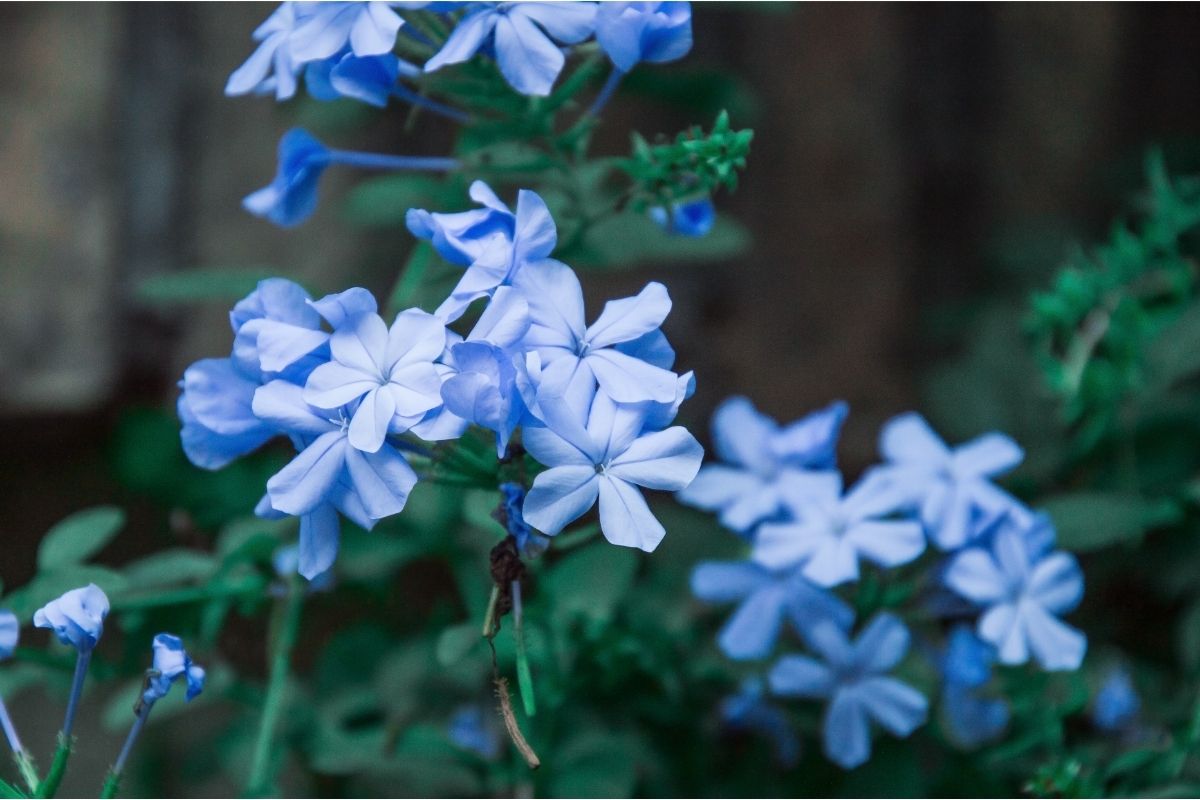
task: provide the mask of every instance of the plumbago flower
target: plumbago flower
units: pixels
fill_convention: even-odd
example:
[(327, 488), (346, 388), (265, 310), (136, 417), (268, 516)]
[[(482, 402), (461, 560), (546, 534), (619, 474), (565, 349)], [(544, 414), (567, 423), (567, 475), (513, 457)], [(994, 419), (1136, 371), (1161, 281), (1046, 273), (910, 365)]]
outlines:
[(1140, 699), (1133, 684), (1131, 676), (1127, 668), (1119, 666), (1109, 670), (1094, 698), (1091, 713), (1092, 722), (1098, 729), (1110, 733), (1119, 733), (1129, 731), (1136, 722), (1141, 705)]
[[(687, 485), (695, 476), (703, 456), (703, 449), (687, 430), (678, 426), (660, 430), (646, 430), (645, 423), (649, 410), (646, 404), (619, 404), (602, 392), (592, 402), (586, 428), (575, 420), (568, 409), (555, 409), (547, 428), (526, 428), (523, 443), (532, 456), (550, 468), (538, 475), (524, 501), (524, 518), (547, 535), (554, 535), (599, 502), (601, 530), (610, 543), (654, 551), (666, 531), (655, 518), (637, 487), (676, 491)], [(543, 413), (552, 406), (542, 403)]]
[(841, 475), (835, 471), (794, 476), (793, 484), (796, 495), (788, 499), (797, 522), (763, 523), (755, 536), (752, 557), (761, 564), (776, 569), (799, 566), (805, 577), (820, 586), (829, 587), (858, 579), (859, 559), (866, 559), (888, 569), (913, 561), (925, 550), (925, 535), (919, 522), (895, 518), (905, 499), (887, 480), (875, 480), (868, 476), (843, 496)]
[(648, 210), (652, 220), (670, 234), (692, 238), (698, 238), (707, 235), (715, 224), (716, 214), (711, 198), (706, 197), (699, 199), (671, 204), (670, 213), (663, 206), (655, 206)]
[(955, 550), (969, 543), (972, 531), (977, 530), (981, 521), (1007, 511), (1019, 517), (1028, 516), (1023, 506), (1014, 498), (993, 484), (990, 479), (1011, 470), (1023, 460), (1023, 450), (1010, 438), (1000, 433), (989, 433), (951, 450), (919, 414), (909, 413), (893, 419), (885, 427), (880, 438), (880, 451), (888, 463), (877, 469), (911, 492), (931, 541), (942, 550)]
[(142, 697), (144, 703), (150, 704), (166, 696), (172, 684), (180, 679), (184, 679), (186, 683), (186, 700), (190, 702), (203, 691), (206, 674), (204, 669), (192, 661), (179, 637), (168, 633), (160, 633), (154, 637), (152, 645), (153, 651), (153, 663), (152, 672)]
[(102, 590), (94, 584), (71, 590), (37, 610), (33, 616), (34, 626), (52, 630), (61, 643), (74, 647), (79, 653), (88, 653), (94, 649), (103, 634), (103, 624), (110, 608), (108, 598)]
[(834, 595), (819, 588), (805, 579), (799, 570), (771, 571), (748, 560), (726, 562), (704, 562), (696, 566), (691, 577), (691, 588), (696, 597), (710, 603), (738, 603), (738, 607), (718, 635), (718, 644), (728, 657), (735, 660), (756, 660), (769, 657), (787, 619), (799, 633), (806, 633), (813, 625), (831, 622), (847, 630), (854, 622), (853, 610)]
[(1023, 664), (1033, 655), (1046, 670), (1074, 670), (1081, 664), (1087, 644), (1085, 635), (1057, 618), (1079, 604), (1083, 591), (1082, 573), (1074, 556), (1064, 552), (1050, 552), (1050, 543), (1027, 535), (1028, 528), (1010, 524), (995, 529), (986, 547), (971, 547), (957, 553), (946, 568), (943, 578), (949, 588), (982, 609), (977, 628), (980, 638), (996, 647), (999, 661), (1005, 664)]
[(943, 678), (943, 686), (941, 698), (942, 722), (949, 739), (960, 748), (972, 749), (1000, 737), (1009, 723), (1010, 713), (1008, 705), (1001, 699), (982, 695), (982, 687), (990, 680), (995, 656), (994, 648), (977, 637), (969, 627), (961, 625), (952, 630), (944, 653), (938, 665)]
[(677, 60), (686, 55), (692, 48), (692, 16), (690, 2), (601, 2), (595, 18), (595, 35), (597, 41), (619, 71), (628, 72), (639, 62), (664, 63)]
[(706, 465), (691, 485), (677, 496), (680, 502), (706, 510), (719, 512), (722, 524), (737, 532), (747, 532), (761, 521), (786, 515), (796, 479), (811, 471), (829, 470), (835, 466), (837, 441), (848, 410), (845, 403), (837, 402), (782, 429), (773, 419), (758, 412), (746, 397), (734, 397), (724, 402), (713, 415), (712, 438), (717, 454), (724, 463)]
[(868, 720), (872, 719), (895, 736), (906, 737), (926, 721), (928, 704), (924, 696), (914, 688), (886, 674), (904, 658), (909, 646), (909, 632), (896, 617), (886, 613), (877, 615), (852, 644), (843, 629), (831, 622), (815, 626), (808, 632), (807, 641), (823, 661), (797, 655), (783, 656), (769, 672), (768, 681), (773, 693), (784, 696), (828, 699), (823, 725), (825, 755), (846, 770), (856, 767), (869, 760), (871, 748)]
[(426, 72), (433, 72), (445, 66), (465, 62), (490, 43), (498, 66), (506, 81), (519, 93), (536, 96), (548, 95), (566, 60), (558, 44), (576, 44), (592, 37), (598, 4), (589, 2), (503, 2), (484, 3), (461, 19), (443, 46), (425, 65)]
[(420, 209), (410, 209), (405, 217), (410, 233), (419, 238), (429, 240), (439, 254), (450, 262), (467, 268), (459, 282), (435, 313), (448, 321), (457, 320), (473, 301), (491, 294), (501, 286), (510, 285), (524, 266), (547, 258), (557, 244), (557, 229), (549, 211), (541, 197), (529, 190), (520, 190), (515, 214), (484, 182), (477, 180), (470, 185), (469, 195), (482, 209), (453, 213), (433, 213)]

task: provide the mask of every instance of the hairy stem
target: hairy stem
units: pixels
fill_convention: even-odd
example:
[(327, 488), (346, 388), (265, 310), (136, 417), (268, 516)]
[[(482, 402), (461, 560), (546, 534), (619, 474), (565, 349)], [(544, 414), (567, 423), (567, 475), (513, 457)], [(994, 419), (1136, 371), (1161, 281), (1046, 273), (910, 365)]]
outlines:
[(304, 594), (304, 588), (298, 575), (291, 579), (287, 595), (278, 602), (279, 623), (263, 709), (253, 754), (251, 771), (247, 787), (247, 795), (254, 797), (264, 796), (270, 792), (272, 747), (279, 718), (285, 704), (291, 654), (299, 631)]

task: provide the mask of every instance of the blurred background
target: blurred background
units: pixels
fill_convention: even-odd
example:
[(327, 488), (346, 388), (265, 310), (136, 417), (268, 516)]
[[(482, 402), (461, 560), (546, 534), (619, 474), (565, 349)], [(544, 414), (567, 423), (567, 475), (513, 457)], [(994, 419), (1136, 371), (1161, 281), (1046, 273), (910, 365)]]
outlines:
[[(1055, 408), (1038, 384), (1021, 333), (1029, 290), (1044, 286), (1071, 247), (1099, 239), (1141, 181), (1147, 147), (1160, 143), (1173, 170), (1200, 168), (1199, 6), (1183, 4), (787, 5), (704, 3), (695, 8), (695, 50), (685, 61), (633, 75), (609, 109), (596, 152), (628, 153), (627, 130), (670, 134), (727, 107), (735, 126), (755, 128), (754, 147), (738, 193), (717, 197), (718, 213), (741, 223), (752, 237), (748, 249), (725, 261), (655, 265), (585, 279), (590, 303), (630, 293), (651, 278), (668, 284), (676, 305), (665, 329), (699, 385), (684, 420), (700, 434), (714, 405), (740, 392), (784, 421), (841, 397), (853, 408), (841, 452), (851, 473), (872, 460), (879, 423), (899, 411), (921, 407), (951, 440), (999, 427), (1016, 436), (1052, 424)], [(271, 98), (224, 98), (225, 79), (251, 52), (250, 34), (272, 4), (134, 4), (5, 4), (0, 15), (0, 306), (0, 501), (4, 583), (14, 587), (32, 576), (38, 536), (69, 511), (104, 501), (129, 508), (133, 523), (104, 556), (116, 561), (154, 548), (165, 526), (187, 528), (154, 493), (155, 458), (183, 458), (139, 451), (140, 431), (172, 426), (175, 384), (187, 363), (229, 350), (228, 301), (180, 304), (153, 288), (155, 276), (233, 268), (300, 279), (317, 294), (357, 283), (386, 294), (415, 240), (400, 226), (357, 223), (345, 206), (356, 176), (332, 172), (323, 180), (321, 209), (304, 226), (287, 232), (242, 212), (240, 198), (271, 180), (277, 138), (294, 124), (305, 124), (334, 147), (439, 155), (446, 131), (430, 119), (406, 132), (402, 116), (365, 109), (334, 115), (308, 99), (278, 106)], [(671, 106), (656, 100), (655, 83), (685, 90), (686, 102)]]

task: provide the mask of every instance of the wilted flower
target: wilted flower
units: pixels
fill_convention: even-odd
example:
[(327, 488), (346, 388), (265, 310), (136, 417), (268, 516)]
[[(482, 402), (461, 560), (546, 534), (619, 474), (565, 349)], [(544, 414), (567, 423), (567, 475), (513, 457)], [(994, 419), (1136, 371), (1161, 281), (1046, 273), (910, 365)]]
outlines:
[(179, 637), (168, 633), (160, 633), (153, 638), (153, 672), (142, 695), (144, 703), (151, 704), (165, 696), (174, 682), (182, 677), (186, 682), (186, 698), (188, 702), (203, 691), (205, 679), (205, 670), (192, 662)]

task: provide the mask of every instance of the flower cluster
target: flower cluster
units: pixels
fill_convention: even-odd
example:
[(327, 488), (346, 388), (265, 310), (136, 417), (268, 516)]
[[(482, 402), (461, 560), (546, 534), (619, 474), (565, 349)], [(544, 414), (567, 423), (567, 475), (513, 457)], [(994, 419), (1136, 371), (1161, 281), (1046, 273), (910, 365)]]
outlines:
[(864, 562), (886, 570), (910, 564), (929, 551), (945, 553), (931, 565), (926, 582), (936, 586), (926, 609), (953, 630), (935, 662), (941, 676), (943, 725), (953, 743), (969, 748), (998, 737), (1008, 724), (1008, 705), (987, 693), (993, 664), (1018, 665), (1032, 660), (1045, 670), (1078, 669), (1086, 649), (1085, 636), (1059, 619), (1080, 602), (1084, 581), (1074, 556), (1054, 549), (1055, 532), (1047, 516), (1031, 511), (991, 481), (1020, 463), (1023, 453), (1011, 439), (995, 432), (950, 449), (917, 414), (905, 414), (887, 423), (879, 441), (884, 460), (846, 490), (834, 452), (847, 407), (839, 402), (785, 427), (756, 411), (746, 398), (732, 398), (719, 408), (713, 418), (713, 442), (722, 463), (706, 465), (679, 498), (684, 503), (718, 514), (721, 523), (749, 541), (746, 561), (702, 563), (693, 570), (693, 593), (707, 602), (738, 602), (738, 608), (719, 634), (718, 643), (727, 656), (740, 661), (770, 658), (786, 622), (821, 660), (791, 655), (778, 659), (767, 678), (774, 694), (825, 699), (824, 748), (828, 758), (849, 769), (870, 758), (869, 718), (897, 736), (905, 736), (926, 720), (928, 703), (919, 691), (884, 675), (904, 658), (911, 637), (903, 622), (890, 614), (876, 615), (852, 642), (855, 613), (834, 591), (859, 581)]
[[(665, 286), (653, 282), (634, 297), (610, 301), (592, 325), (586, 326), (582, 288), (572, 268), (549, 258), (557, 239), (555, 224), (540, 197), (522, 190), (515, 214), (481, 181), (470, 192), (483, 208), (453, 215), (411, 210), (408, 227), (465, 271), (458, 285), (435, 314), (408, 308), (385, 322), (371, 293), (359, 287), (315, 300), (297, 284), (279, 278), (264, 281), (230, 313), (234, 342), (230, 357), (198, 361), (185, 371), (178, 406), (185, 452), (196, 465), (213, 470), (279, 436), (288, 437), (299, 455), (268, 481), (258, 515), (300, 517), (299, 572), (310, 579), (328, 570), (336, 558), (342, 515), (364, 528), (401, 511), (419, 477), (408, 456), (429, 454), (425, 443), (457, 439), (472, 423), (495, 435), (497, 457), (503, 457), (519, 427), (525, 449), (545, 468), (528, 487), (505, 486), (506, 524), (523, 549), (541, 546), (528, 525), (551, 537), (598, 503), (603, 533), (612, 543), (653, 550), (664, 534), (638, 488), (680, 491), (694, 479), (703, 451), (691, 433), (671, 424), (680, 405), (694, 391), (693, 375), (673, 373), (674, 352), (659, 329), (672, 305)], [(465, 336), (451, 329), (477, 299), (487, 301)]]

